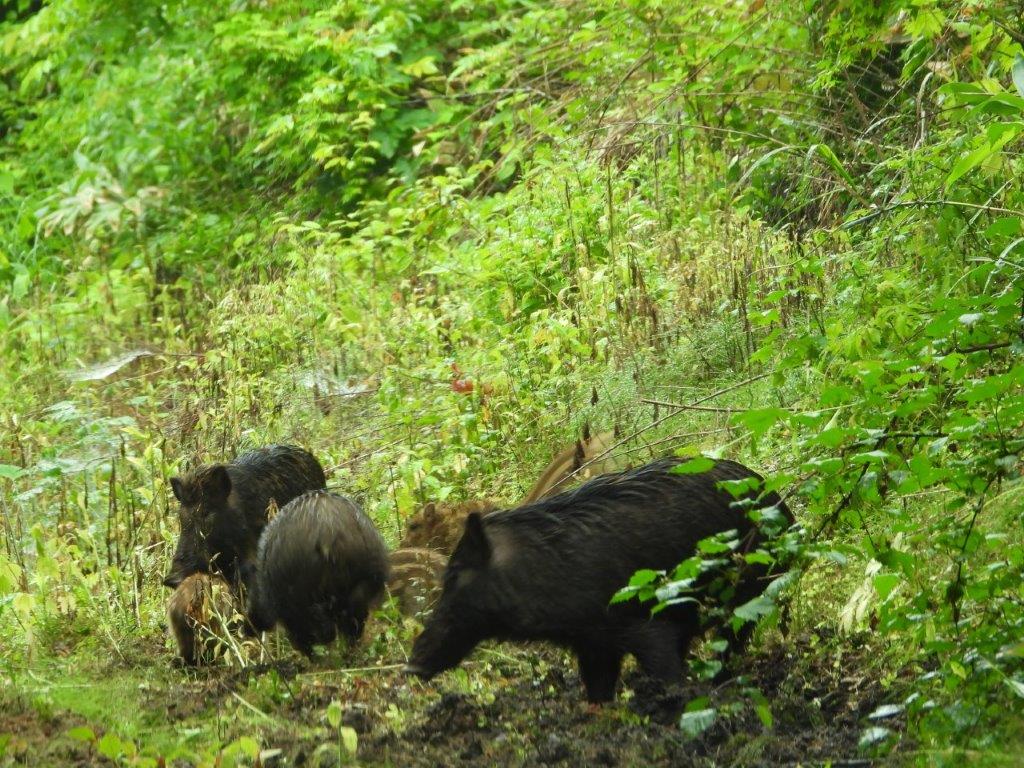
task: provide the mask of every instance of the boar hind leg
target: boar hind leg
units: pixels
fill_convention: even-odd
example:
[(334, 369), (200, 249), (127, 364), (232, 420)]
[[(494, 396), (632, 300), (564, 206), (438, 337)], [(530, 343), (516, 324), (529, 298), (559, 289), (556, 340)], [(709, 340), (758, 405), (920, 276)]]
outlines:
[(719, 636), (728, 644), (722, 655), (722, 669), (716, 674), (714, 681), (721, 682), (731, 678), (736, 656), (743, 654), (749, 644), (750, 640), (755, 628), (755, 622), (746, 622), (737, 630), (733, 630), (731, 626), (727, 624), (718, 631)]
[(686, 658), (693, 635), (684, 628), (668, 622), (655, 621), (644, 624), (631, 635), (629, 643), (630, 649), (645, 674), (667, 683), (679, 683), (684, 671)]
[(619, 677), (623, 655), (621, 651), (599, 642), (590, 644), (580, 644), (574, 648), (578, 660), (581, 678), (585, 687), (588, 702), (593, 703), (607, 702), (614, 699), (616, 685)]

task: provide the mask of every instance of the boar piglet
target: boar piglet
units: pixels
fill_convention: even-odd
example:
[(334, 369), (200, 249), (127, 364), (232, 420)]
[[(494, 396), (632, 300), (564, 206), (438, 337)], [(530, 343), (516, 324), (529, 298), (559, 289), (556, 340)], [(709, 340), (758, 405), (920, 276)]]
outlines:
[(360, 636), (371, 606), (381, 600), (388, 575), (388, 555), (382, 538), (372, 522), (352, 500), (324, 491), (313, 491), (298, 497), (285, 506), (266, 527), (260, 539), (256, 559), (247, 578), (247, 617), (255, 631), (266, 631), (278, 623), (283, 625), (293, 646), (308, 657), (314, 644), (331, 644), (339, 632), (353, 641)]
[(210, 663), (215, 659), (220, 648), (239, 623), (234, 620), (237, 613), (230, 588), (224, 580), (204, 574), (194, 574), (185, 578), (172, 595), (168, 603), (167, 612), (168, 622), (177, 644), (181, 658), (187, 665), (200, 665)]
[[(458, 664), (484, 639), (551, 641), (574, 650), (589, 702), (612, 700), (625, 653), (634, 655), (645, 672), (667, 682), (680, 679), (691, 640), (702, 632), (699, 610), (693, 603), (672, 606), (651, 617), (650, 607), (633, 600), (610, 606), (610, 599), (641, 568), (668, 570), (694, 554), (699, 540), (734, 528), (750, 547), (760, 535), (744, 509), (774, 507), (780, 525), (792, 518), (779, 497), (772, 493), (752, 504), (735, 504), (729, 492), (718, 487), (718, 482), (759, 476), (736, 462), (718, 461), (708, 472), (682, 475), (669, 471), (683, 460), (670, 457), (633, 470), (597, 477), (577, 489), (518, 509), (471, 515), (446, 571), (442, 596), (413, 649), (408, 671), (427, 679)], [(735, 597), (739, 604), (761, 593), (769, 580), (765, 567), (744, 569)]]
[(490, 499), (480, 499), (455, 502), (429, 502), (413, 516), (409, 520), (405, 535), (400, 544), (401, 549), (418, 548), (432, 549), (441, 552), (445, 557), (450, 555), (462, 534), (467, 516), (474, 512), (485, 513), (498, 509), (498, 504)]
[(443, 576), (447, 563), (447, 557), (438, 551), (426, 548), (401, 548), (391, 552), (389, 556), (390, 573), (387, 587), (390, 594), (395, 600), (402, 614), (408, 616), (421, 616), (430, 610), (440, 595)]
[(309, 452), (295, 446), (273, 445), (242, 454), (230, 463), (204, 465), (181, 477), (171, 478), (170, 483), (175, 497), (180, 504), (180, 533), (170, 572), (163, 580), (165, 586), (177, 588), (187, 576), (196, 573), (212, 573), (223, 576), (236, 590), (239, 585), (239, 568), (254, 558), (260, 534), (267, 521), (267, 509), (272, 501), (281, 507), (305, 491), (324, 488), (326, 481), (322, 466)]
[(624, 461), (619, 457), (608, 455), (615, 444), (615, 432), (604, 432), (594, 436), (589, 435), (589, 428), (585, 428), (582, 439), (554, 456), (521, 503), (525, 505), (550, 497), (567, 490), (571, 487), (593, 477), (625, 468)]

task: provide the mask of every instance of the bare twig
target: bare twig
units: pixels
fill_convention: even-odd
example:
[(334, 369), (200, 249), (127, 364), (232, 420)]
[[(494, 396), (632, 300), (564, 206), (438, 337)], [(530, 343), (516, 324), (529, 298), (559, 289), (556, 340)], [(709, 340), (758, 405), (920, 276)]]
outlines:
[(893, 203), (849, 222), (846, 222), (839, 227), (843, 229), (849, 229), (901, 208), (913, 207), (946, 206), (958, 207), (1014, 216), (1024, 216), (1024, 211), (995, 206), (951, 200), (923, 199)]
[[(686, 411), (678, 409), (657, 419), (650, 424), (637, 430), (631, 434), (623, 438), (582, 464), (570, 476), (574, 476), (589, 466), (611, 454), (617, 449), (674, 417)], [(767, 377), (770, 373), (764, 373), (749, 378), (736, 384), (716, 391), (696, 401), (695, 405), (705, 402), (726, 393), (750, 384)]]

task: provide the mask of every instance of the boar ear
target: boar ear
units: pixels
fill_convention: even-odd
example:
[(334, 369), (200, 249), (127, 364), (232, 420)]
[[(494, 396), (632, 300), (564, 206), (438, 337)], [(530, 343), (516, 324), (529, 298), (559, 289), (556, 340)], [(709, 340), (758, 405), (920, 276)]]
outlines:
[(223, 465), (215, 465), (210, 471), (206, 481), (206, 491), (214, 498), (221, 498), (226, 497), (231, 493), (232, 483), (227, 468)]
[(434, 502), (429, 502), (423, 507), (422, 514), (423, 518), (426, 519), (434, 518), (436, 515), (436, 506)]
[(186, 496), (184, 484), (180, 477), (172, 477), (169, 482), (174, 496), (179, 503), (185, 504), (185, 496)]
[(465, 529), (461, 543), (460, 549), (472, 554), (474, 562), (479, 565), (486, 564), (490, 557), (490, 545), (482, 521), (482, 515), (478, 512), (471, 512), (466, 519)]

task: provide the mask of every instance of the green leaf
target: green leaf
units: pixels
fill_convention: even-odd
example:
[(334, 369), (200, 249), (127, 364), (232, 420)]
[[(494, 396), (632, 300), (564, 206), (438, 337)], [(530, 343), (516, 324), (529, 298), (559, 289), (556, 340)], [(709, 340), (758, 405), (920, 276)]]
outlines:
[(715, 467), (715, 460), (702, 456), (700, 456), (678, 464), (669, 471), (675, 474), (698, 474), (706, 472)]
[(974, 149), (955, 163), (953, 167), (945, 180), (944, 185), (947, 190), (958, 180), (966, 174), (989, 158), (997, 149), (993, 146), (987, 143)]
[(966, 174), (983, 163), (996, 153), (1001, 151), (1004, 146), (1019, 135), (1022, 128), (1022, 123), (1001, 123), (991, 127), (986, 142), (963, 157), (955, 164), (946, 179), (945, 186), (947, 190), (958, 180)]
[(899, 705), (888, 704), (877, 707), (873, 712), (868, 715), (868, 719), (875, 720), (885, 719), (897, 715), (904, 711), (904, 705)]
[(995, 219), (984, 231), (985, 235), (990, 238), (1003, 236), (1008, 237), (1013, 237), (1019, 235), (1022, 231), (1022, 220), (1018, 217), (1001, 217)]
[(1011, 69), (1012, 79), (1020, 95), (1024, 98), (1024, 56), (1018, 53), (1013, 64)]
[(96, 738), (94, 731), (90, 728), (86, 726), (81, 726), (70, 729), (67, 733), (68, 737), (74, 740), (84, 742), (93, 742)]
[(856, 182), (839, 160), (831, 148), (825, 144), (821, 143), (817, 143), (810, 147), (807, 154), (809, 157), (816, 154), (822, 157), (844, 181), (848, 184), (851, 189), (856, 187)]
[(875, 726), (867, 728), (863, 731), (859, 740), (858, 745), (862, 749), (876, 745), (886, 740), (892, 732), (887, 728)]
[(14, 186), (14, 176), (9, 172), (0, 170), (0, 197), (8, 196), (7, 197), (13, 196)]
[(695, 738), (699, 736), (711, 727), (715, 722), (717, 715), (717, 710), (710, 708), (685, 712), (680, 718), (679, 725), (684, 734), (690, 738)]
[(123, 751), (123, 745), (120, 739), (111, 732), (107, 731), (96, 743), (96, 749), (99, 754), (109, 759), (114, 760), (120, 756)]
[(352, 757), (356, 754), (358, 746), (358, 737), (357, 732), (353, 728), (345, 726), (340, 728), (340, 738), (346, 752)]
[(6, 464), (0, 464), (0, 478), (11, 479), (17, 479), (26, 473), (26, 471), (20, 467)]
[(859, 453), (852, 456), (850, 462), (856, 464), (869, 464), (884, 463), (887, 458), (891, 455), (882, 449), (877, 449), (871, 451)]
[(342, 717), (342, 706), (338, 700), (332, 700), (326, 711), (326, 715), (328, 722), (331, 727), (336, 729), (340, 726)]
[(252, 738), (247, 736), (243, 736), (238, 739), (236, 743), (240, 751), (248, 757), (254, 760), (259, 756), (260, 750), (258, 742)]
[(648, 585), (652, 583), (663, 574), (659, 571), (648, 569), (641, 569), (634, 573), (629, 582), (629, 586), (634, 587), (640, 587)]
[(639, 592), (639, 588), (629, 587), (624, 587), (616, 592), (611, 598), (609, 602), (612, 605), (618, 604), (632, 599), (638, 596)]
[(748, 622), (757, 620), (761, 617), (767, 615), (773, 611), (775, 607), (774, 601), (762, 595), (755, 598), (734, 609), (733, 614), (743, 620)]
[(402, 72), (416, 78), (421, 78), (429, 75), (433, 75), (439, 72), (438, 68), (432, 56), (426, 56), (412, 63), (405, 65), (400, 68)]
[(875, 576), (873, 580), (873, 585), (876, 592), (883, 601), (891, 594), (893, 590), (898, 584), (900, 580), (900, 575), (887, 573)]
[(736, 420), (750, 430), (755, 438), (759, 438), (778, 422), (789, 417), (789, 412), (783, 409), (775, 407), (767, 407), (769, 408), (751, 409), (737, 415)]

